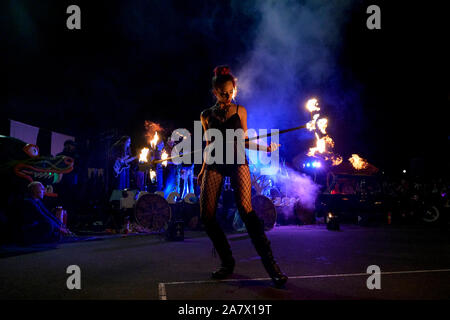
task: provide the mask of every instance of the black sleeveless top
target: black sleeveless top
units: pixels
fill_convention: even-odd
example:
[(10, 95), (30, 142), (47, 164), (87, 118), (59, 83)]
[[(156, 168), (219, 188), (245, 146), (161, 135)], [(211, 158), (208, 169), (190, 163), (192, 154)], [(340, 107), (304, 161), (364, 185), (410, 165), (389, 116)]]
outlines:
[[(223, 164), (213, 163), (215, 164), (207, 164), (207, 167), (228, 167), (238, 165), (243, 163), (237, 163), (237, 152), (244, 152), (243, 157), (245, 164), (249, 164), (247, 158), (245, 155), (245, 149), (239, 148), (238, 149), (237, 140), (235, 137), (232, 141), (227, 141), (226, 136), (226, 130), (229, 129), (237, 130), (238, 129), (243, 129), (241, 123), (240, 117), (238, 113), (239, 105), (236, 105), (236, 112), (232, 116), (227, 119), (225, 118), (226, 116), (227, 110), (220, 109), (219, 105), (217, 104), (212, 107), (205, 110), (201, 113), (203, 118), (207, 120), (207, 129), (218, 129), (222, 134), (224, 143), (223, 146)], [(234, 152), (234, 160), (232, 164), (226, 164), (227, 154), (227, 144), (233, 144)]]

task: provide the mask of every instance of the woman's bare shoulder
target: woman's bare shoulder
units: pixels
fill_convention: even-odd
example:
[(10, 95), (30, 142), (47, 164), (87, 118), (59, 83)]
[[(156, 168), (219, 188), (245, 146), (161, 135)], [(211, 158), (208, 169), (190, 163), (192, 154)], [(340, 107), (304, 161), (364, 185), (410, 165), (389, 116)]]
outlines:
[(245, 107), (242, 105), (238, 105), (238, 114), (241, 116), (245, 116), (247, 115), (247, 111)]
[(211, 109), (214, 107), (210, 107), (210, 108), (205, 109), (201, 112), (200, 117), (202, 119), (208, 119), (211, 114), (213, 110)]

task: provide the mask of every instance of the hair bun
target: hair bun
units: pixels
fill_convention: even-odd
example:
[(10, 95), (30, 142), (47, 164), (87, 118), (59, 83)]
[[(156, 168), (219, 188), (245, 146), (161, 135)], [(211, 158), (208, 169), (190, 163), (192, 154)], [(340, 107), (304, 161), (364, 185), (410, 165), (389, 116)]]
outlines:
[(217, 66), (214, 70), (214, 74), (216, 77), (219, 76), (227, 75), (231, 74), (231, 71), (229, 67), (227, 66)]

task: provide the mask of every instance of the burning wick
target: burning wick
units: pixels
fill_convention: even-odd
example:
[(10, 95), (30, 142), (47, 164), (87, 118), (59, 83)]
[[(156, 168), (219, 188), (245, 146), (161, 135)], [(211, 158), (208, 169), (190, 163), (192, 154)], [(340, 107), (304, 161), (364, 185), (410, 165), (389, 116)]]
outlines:
[(306, 104), (306, 109), (311, 113), (315, 111), (320, 111), (320, 108), (318, 106), (318, 102), (316, 98), (311, 98), (313, 99), (308, 100)]
[(144, 162), (148, 162), (148, 158), (149, 148), (145, 148), (145, 146), (141, 151), (139, 158), (139, 162), (143, 163)]
[(156, 130), (154, 137), (150, 143), (151, 147), (154, 149), (155, 149), (159, 139), (158, 134), (158, 133)]
[[(161, 155), (161, 160), (164, 160), (168, 158), (168, 155), (164, 149)], [(168, 162), (167, 161), (163, 161), (165, 162), (162, 162), (162, 164), (165, 168), (166, 167)]]
[(149, 174), (150, 180), (151, 178), (152, 184), (155, 180), (156, 176), (156, 172), (154, 170), (150, 169)]

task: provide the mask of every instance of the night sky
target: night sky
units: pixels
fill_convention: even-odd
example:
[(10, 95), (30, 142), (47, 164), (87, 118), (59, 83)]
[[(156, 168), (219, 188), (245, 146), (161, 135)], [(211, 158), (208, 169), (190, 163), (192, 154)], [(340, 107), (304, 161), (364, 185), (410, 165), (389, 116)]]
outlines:
[[(448, 164), (448, 129), (446, 114), (447, 102), (436, 102), (442, 88), (433, 72), (446, 69), (437, 62), (441, 51), (435, 47), (444, 42), (436, 28), (425, 20), (426, 8), (381, 1), (201, 1), (33, 1), (16, 0), (1, 2), (1, 66), (7, 81), (3, 86), (1, 102), (2, 120), (11, 119), (75, 136), (80, 139), (92, 137), (112, 129), (132, 136), (136, 145), (143, 141), (144, 120), (156, 121), (169, 130), (182, 127), (190, 129), (202, 110), (212, 105), (211, 83), (212, 71), (216, 65), (228, 64), (239, 80), (238, 102), (247, 107), (249, 114), (249, 127), (288, 128), (305, 123), (309, 116), (302, 107), (309, 97), (318, 97), (324, 114), (329, 118), (329, 131), (336, 144), (335, 151), (345, 157), (357, 153), (379, 167), (393, 170), (408, 165), (411, 158), (422, 157), (437, 167)], [(297, 131), (280, 137), (282, 155), (288, 159), (307, 150), (314, 142), (311, 133)], [(67, 30), (66, 25), (66, 7), (75, 3), (81, 7), (81, 30)], [(381, 9), (381, 30), (367, 30), (366, 25), (366, 7), (377, 3)]]

